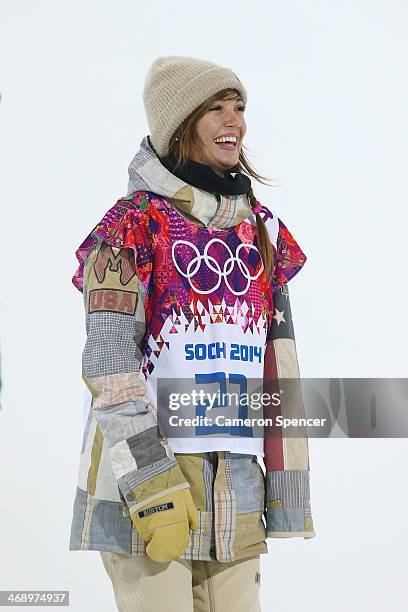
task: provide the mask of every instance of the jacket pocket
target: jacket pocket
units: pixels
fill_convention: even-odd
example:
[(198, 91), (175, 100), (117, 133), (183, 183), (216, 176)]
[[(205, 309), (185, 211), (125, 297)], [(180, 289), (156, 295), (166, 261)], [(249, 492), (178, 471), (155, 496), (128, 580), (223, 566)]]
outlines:
[(252, 512), (242, 515), (237, 515), (236, 520), (236, 535), (234, 545), (234, 552), (237, 553), (247, 548), (264, 542), (266, 538), (266, 529), (262, 519), (262, 512)]

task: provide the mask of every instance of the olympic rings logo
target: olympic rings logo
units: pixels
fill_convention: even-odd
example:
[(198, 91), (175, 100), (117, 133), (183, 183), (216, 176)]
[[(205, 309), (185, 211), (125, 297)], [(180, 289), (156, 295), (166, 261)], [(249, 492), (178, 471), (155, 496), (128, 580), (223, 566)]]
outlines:
[[(214, 292), (220, 285), (223, 278), (226, 285), (233, 295), (243, 295), (248, 291), (251, 281), (256, 280), (260, 275), (264, 268), (262, 260), (259, 251), (255, 245), (243, 243), (239, 244), (234, 255), (229, 247), (225, 242), (218, 238), (213, 238), (206, 244), (203, 255), (200, 253), (198, 248), (190, 242), (185, 240), (178, 240), (174, 242), (172, 249), (172, 259), (179, 273), (183, 276), (188, 279), (190, 285), (193, 290), (200, 294), (208, 294)], [(218, 275), (217, 283), (210, 290), (203, 290), (195, 286), (192, 281), (193, 278), (197, 273), (203, 261), (210, 270)], [(252, 249), (256, 251), (260, 257), (261, 265), (260, 270), (252, 276), (245, 262), (240, 259), (239, 255), (242, 248)], [(181, 269), (176, 260), (175, 251), (177, 247), (182, 244), (188, 245), (195, 252), (196, 256), (189, 261), (186, 272)], [(241, 291), (235, 290), (230, 284), (228, 278), (236, 262), (244, 278), (247, 279), (246, 287)], [(219, 262), (212, 256), (208, 254), (210, 247), (217, 242), (221, 244), (228, 252), (229, 256), (224, 263), (222, 269)]]

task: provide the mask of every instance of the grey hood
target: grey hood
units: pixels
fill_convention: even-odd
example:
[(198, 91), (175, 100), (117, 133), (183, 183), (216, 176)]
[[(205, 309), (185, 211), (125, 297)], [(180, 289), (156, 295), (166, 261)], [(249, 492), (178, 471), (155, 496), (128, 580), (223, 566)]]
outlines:
[(138, 191), (150, 191), (169, 200), (175, 206), (187, 217), (196, 221), (205, 226), (213, 226), (221, 229), (234, 226), (238, 224), (245, 219), (253, 215), (247, 194), (237, 195), (222, 195), (217, 197), (213, 194), (202, 190), (185, 182), (170, 172), (160, 161), (150, 144), (146, 135), (141, 142), (139, 150), (131, 161), (128, 170), (129, 179), (128, 188), (128, 195)]

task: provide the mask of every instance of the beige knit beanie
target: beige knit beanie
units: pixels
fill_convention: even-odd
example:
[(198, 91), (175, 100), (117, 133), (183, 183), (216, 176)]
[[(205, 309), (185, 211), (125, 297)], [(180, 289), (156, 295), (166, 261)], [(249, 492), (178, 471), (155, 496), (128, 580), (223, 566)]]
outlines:
[(146, 76), (143, 97), (150, 134), (150, 140), (159, 157), (167, 155), (171, 137), (177, 128), (200, 104), (219, 91), (226, 88), (237, 88), (245, 104), (247, 100), (247, 94), (244, 86), (232, 70), (208, 61), (190, 57), (174, 56), (156, 57)]

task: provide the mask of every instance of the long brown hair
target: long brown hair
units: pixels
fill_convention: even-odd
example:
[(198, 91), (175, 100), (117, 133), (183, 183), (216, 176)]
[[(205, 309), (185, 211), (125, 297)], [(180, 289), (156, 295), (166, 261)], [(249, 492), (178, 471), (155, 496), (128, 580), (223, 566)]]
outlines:
[[(180, 165), (183, 166), (187, 160), (192, 158), (192, 144), (201, 142), (196, 127), (198, 121), (209, 109), (217, 100), (224, 100), (234, 94), (235, 99), (240, 96), (238, 89), (227, 88), (216, 93), (199, 106), (184, 120), (173, 134), (170, 141), (168, 153), (176, 156), (177, 162), (175, 169)], [(255, 212), (259, 245), (262, 258), (266, 274), (269, 276), (273, 269), (274, 260), (273, 255), (273, 251), (268, 232), (258, 210), (259, 206), (255, 196), (251, 187), (248, 193), (249, 200), (252, 209), (256, 208)], [(238, 167), (241, 172), (253, 178), (263, 184), (267, 185), (268, 177), (263, 176), (258, 173), (247, 158), (243, 149), (248, 149), (242, 144), (239, 155)]]

